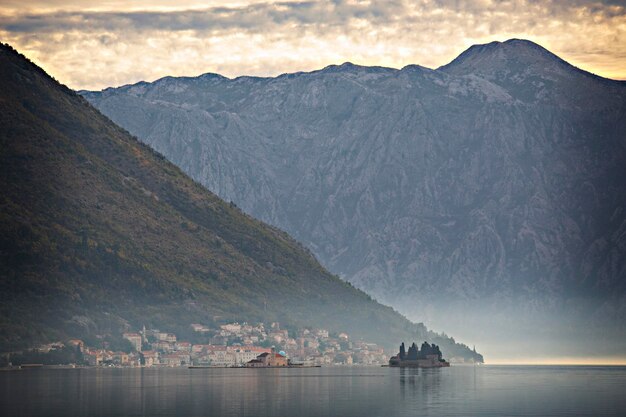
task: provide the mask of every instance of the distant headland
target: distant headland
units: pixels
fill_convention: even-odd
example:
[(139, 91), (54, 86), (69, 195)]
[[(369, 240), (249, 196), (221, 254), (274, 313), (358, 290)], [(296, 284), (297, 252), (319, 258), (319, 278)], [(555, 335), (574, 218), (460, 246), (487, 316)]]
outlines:
[(414, 342), (409, 348), (407, 353), (405, 349), (404, 341), (400, 346), (399, 354), (391, 357), (389, 361), (389, 366), (394, 367), (416, 367), (423, 368), (446, 367), (450, 366), (449, 362), (442, 358), (442, 353), (438, 345), (426, 343), (425, 341), (419, 350)]

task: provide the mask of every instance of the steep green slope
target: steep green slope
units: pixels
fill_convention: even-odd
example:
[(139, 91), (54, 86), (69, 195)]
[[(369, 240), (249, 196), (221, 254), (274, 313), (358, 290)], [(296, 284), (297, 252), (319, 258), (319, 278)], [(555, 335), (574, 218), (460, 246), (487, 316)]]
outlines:
[[(291, 326), (321, 326), (392, 346), (402, 340), (434, 338), (421, 324), (416, 325), (324, 270), (310, 253), (286, 234), (255, 220), (206, 190), (162, 157), (112, 123), (78, 95), (58, 83), (8, 46), (0, 46), (0, 231), (0, 351), (62, 337), (114, 333), (128, 326), (151, 325), (174, 331), (186, 329), (190, 323), (229, 320), (267, 321), (278, 320)], [(470, 350), (446, 338), (449, 355), (472, 356)]]

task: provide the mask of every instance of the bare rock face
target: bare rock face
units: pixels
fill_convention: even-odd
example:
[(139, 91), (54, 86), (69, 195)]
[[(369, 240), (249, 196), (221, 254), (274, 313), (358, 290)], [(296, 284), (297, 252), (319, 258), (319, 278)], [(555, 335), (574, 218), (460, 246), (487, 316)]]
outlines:
[(450, 356), (482, 363), (482, 355), (462, 344), (428, 330), (423, 323), (414, 323), (324, 269), (307, 249), (285, 233), (250, 217), (192, 180), (170, 162), (114, 124), (74, 92), (59, 83), (11, 47), (0, 42), (0, 248), (0, 352), (13, 352), (53, 341), (79, 338), (97, 343), (116, 340), (123, 332), (147, 326), (187, 335), (193, 322), (214, 326), (229, 321), (281, 322), (288, 328), (320, 327), (334, 333), (347, 332), (356, 340), (366, 340), (394, 350), (395, 341), (411, 339), (435, 341)]
[(549, 305), (582, 296), (603, 299), (626, 294), (626, 83), (600, 78), (572, 66), (531, 41), (515, 40), (472, 47), (449, 64), (436, 70), (411, 65), (400, 70), (344, 64), (309, 73), (286, 74), (275, 78), (240, 77), (233, 80), (209, 73), (195, 78), (170, 78), (83, 94), (92, 104), (226, 200), (232, 200), (244, 210), (289, 232), (312, 250), (327, 267), (378, 298), (410, 314), (433, 312), (432, 319), (445, 315), (445, 305), (466, 306), (518, 302), (524, 305)]

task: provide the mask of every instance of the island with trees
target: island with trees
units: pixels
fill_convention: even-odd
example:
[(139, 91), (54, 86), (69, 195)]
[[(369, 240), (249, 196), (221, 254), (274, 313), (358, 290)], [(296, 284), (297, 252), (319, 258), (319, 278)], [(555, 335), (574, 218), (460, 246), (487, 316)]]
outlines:
[(400, 349), (398, 355), (391, 357), (389, 361), (389, 367), (413, 367), (424, 368), (449, 367), (450, 363), (442, 358), (442, 353), (439, 346), (425, 342), (424, 342), (419, 350), (414, 342), (406, 352), (404, 342), (400, 345)]

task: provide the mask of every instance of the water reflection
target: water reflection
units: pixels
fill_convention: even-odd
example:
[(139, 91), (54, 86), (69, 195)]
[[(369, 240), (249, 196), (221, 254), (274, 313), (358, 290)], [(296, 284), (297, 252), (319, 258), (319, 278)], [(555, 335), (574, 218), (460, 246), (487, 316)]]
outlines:
[(626, 368), (475, 367), (455, 367), (437, 369), (393, 368), (239, 369), (117, 369), (35, 370), (0, 373), (0, 416), (217, 416), (334, 416), (383, 417), (426, 415), (519, 415), (536, 416), (565, 415), (590, 415), (619, 416), (626, 407), (626, 400), (622, 394), (626, 381)]

